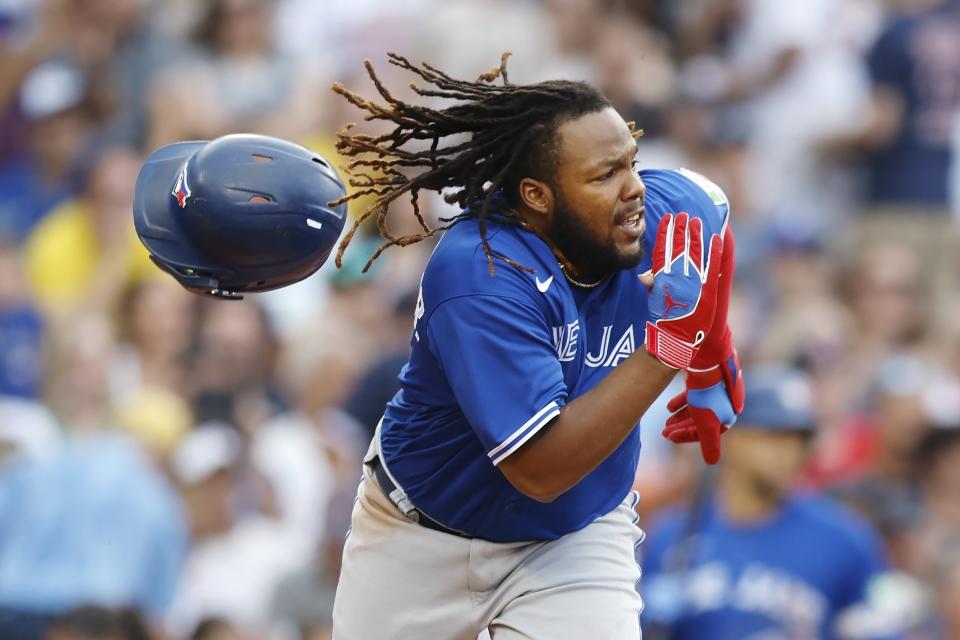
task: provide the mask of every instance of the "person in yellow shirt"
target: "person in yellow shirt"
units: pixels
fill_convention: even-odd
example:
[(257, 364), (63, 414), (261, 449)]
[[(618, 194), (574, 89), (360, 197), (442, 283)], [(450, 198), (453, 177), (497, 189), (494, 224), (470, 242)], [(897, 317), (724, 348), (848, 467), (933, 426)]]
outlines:
[(90, 171), (84, 192), (78, 197), (66, 202), (49, 213), (28, 238), (25, 247), (27, 279), (37, 301), (44, 310), (55, 315), (67, 314), (81, 307), (104, 311), (112, 311), (125, 287), (146, 277), (159, 275), (160, 271), (151, 263), (148, 253), (137, 239), (131, 214), (134, 187), (141, 161), (133, 151), (118, 148), (105, 151), (98, 157)]

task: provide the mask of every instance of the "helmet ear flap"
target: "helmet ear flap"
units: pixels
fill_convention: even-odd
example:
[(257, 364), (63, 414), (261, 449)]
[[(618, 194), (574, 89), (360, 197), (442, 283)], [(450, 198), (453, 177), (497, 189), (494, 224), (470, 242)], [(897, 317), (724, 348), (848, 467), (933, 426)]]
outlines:
[(162, 270), (172, 275), (187, 289), (224, 299), (235, 300), (241, 300), (244, 296), (220, 289), (219, 280), (213, 273), (182, 266), (178, 267), (158, 259), (155, 255), (149, 254), (150, 260)]

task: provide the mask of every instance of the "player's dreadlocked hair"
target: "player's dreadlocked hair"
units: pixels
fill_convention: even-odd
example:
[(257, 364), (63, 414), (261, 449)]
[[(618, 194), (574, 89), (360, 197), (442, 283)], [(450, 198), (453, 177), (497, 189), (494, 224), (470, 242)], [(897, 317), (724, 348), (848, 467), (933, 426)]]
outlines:
[[(368, 114), (364, 120), (384, 120), (396, 125), (391, 132), (377, 136), (349, 132), (356, 124), (348, 124), (338, 135), (336, 147), (343, 155), (354, 158), (345, 166), (350, 185), (360, 189), (330, 204), (334, 206), (370, 194), (377, 198), (357, 219), (341, 241), (336, 258), (338, 268), (341, 264), (343, 253), (360, 225), (375, 213), (384, 242), (367, 262), (364, 272), (388, 246), (413, 244), (470, 217), (477, 217), (491, 275), (494, 271), (494, 257), (521, 269), (530, 270), (491, 249), (487, 239), (487, 222), (496, 193), (501, 190), (508, 206), (517, 205), (519, 181), (527, 176), (542, 180), (551, 177), (555, 164), (554, 131), (565, 121), (609, 107), (610, 103), (594, 88), (582, 82), (552, 81), (529, 85), (513, 85), (508, 82), (506, 66), (509, 52), (503, 54), (500, 65), (471, 82), (455, 79), (426, 62), (416, 66), (398, 54), (388, 53), (389, 63), (412, 72), (435, 88), (421, 88), (411, 81), (411, 88), (421, 96), (457, 99), (460, 103), (441, 110), (408, 104), (396, 98), (384, 87), (368, 59), (365, 68), (386, 105), (367, 100), (338, 83), (332, 89)], [(437, 191), (447, 190), (445, 201), (457, 204), (466, 211), (450, 218), (441, 218), (442, 226), (431, 230), (420, 213), (417, 196), (422, 189)], [(387, 229), (385, 221), (390, 203), (409, 192), (413, 210), (423, 233), (397, 237)], [(469, 140), (443, 145), (444, 138), (467, 133)], [(415, 149), (402, 148), (412, 140)], [(498, 211), (499, 216), (509, 216), (508, 212)], [(503, 85), (492, 84), (499, 77)]]

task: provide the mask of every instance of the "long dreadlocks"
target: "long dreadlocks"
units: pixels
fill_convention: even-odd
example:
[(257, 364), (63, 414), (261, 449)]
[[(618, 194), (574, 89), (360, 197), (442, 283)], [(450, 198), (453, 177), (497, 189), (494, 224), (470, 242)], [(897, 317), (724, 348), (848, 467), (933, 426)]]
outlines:
[[(461, 103), (441, 110), (404, 103), (383, 86), (370, 61), (365, 59), (365, 68), (385, 104), (366, 100), (338, 83), (331, 88), (368, 114), (365, 121), (382, 120), (395, 124), (394, 130), (379, 136), (351, 133), (356, 123), (349, 123), (337, 136), (336, 150), (353, 159), (345, 167), (350, 185), (359, 190), (329, 204), (335, 206), (362, 196), (372, 195), (378, 198), (359, 215), (340, 243), (335, 263), (341, 267), (343, 253), (361, 224), (375, 213), (384, 242), (365, 264), (365, 272), (386, 248), (395, 245), (404, 246), (423, 240), (469, 217), (477, 218), (490, 273), (494, 275), (494, 258), (521, 269), (531, 270), (492, 250), (487, 239), (487, 224), (495, 194), (501, 190), (508, 205), (516, 205), (520, 180), (527, 176), (542, 180), (551, 176), (555, 166), (554, 130), (563, 122), (611, 106), (597, 90), (582, 82), (551, 81), (530, 85), (510, 85), (507, 75), (508, 52), (502, 55), (500, 65), (471, 82), (455, 79), (425, 61), (416, 66), (400, 55), (388, 53), (390, 63), (413, 73), (434, 88), (422, 88), (412, 81), (410, 87), (420, 96), (454, 99)], [(442, 225), (431, 230), (424, 219), (417, 204), (420, 190), (446, 191), (445, 201), (458, 204), (464, 211), (456, 216), (440, 219)], [(393, 235), (385, 224), (390, 203), (409, 192), (412, 208), (423, 233), (403, 236)], [(469, 140), (443, 145), (446, 137), (468, 134)], [(508, 212), (499, 211), (499, 215), (510, 221)], [(403, 149), (411, 140), (415, 149)], [(503, 85), (492, 84), (499, 77)]]

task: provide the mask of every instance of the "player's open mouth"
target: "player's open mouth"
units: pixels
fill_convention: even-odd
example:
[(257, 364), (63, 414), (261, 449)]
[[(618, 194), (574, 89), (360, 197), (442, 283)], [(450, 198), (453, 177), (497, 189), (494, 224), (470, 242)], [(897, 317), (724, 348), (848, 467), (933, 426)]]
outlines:
[(626, 214), (626, 216), (619, 216), (616, 225), (623, 233), (630, 237), (635, 239), (640, 237), (644, 231), (645, 223), (643, 218), (644, 208), (642, 207), (635, 211)]

